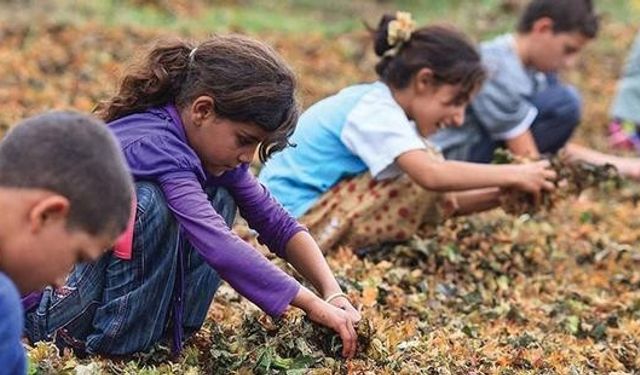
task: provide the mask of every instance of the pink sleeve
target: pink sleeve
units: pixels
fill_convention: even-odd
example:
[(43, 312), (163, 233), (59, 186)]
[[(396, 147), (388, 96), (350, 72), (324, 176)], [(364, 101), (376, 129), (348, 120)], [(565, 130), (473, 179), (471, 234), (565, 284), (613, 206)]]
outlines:
[(134, 227), (136, 214), (137, 204), (137, 197), (133, 193), (131, 211), (129, 220), (125, 230), (118, 238), (115, 243), (113, 250), (115, 256), (121, 259), (126, 260), (130, 260), (132, 256), (133, 238)]

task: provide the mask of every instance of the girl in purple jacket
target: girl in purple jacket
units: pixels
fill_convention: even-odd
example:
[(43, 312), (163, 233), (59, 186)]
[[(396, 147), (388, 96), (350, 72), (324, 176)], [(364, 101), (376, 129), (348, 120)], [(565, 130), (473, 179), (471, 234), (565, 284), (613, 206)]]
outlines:
[[(159, 42), (142, 61), (130, 67), (115, 96), (99, 105), (98, 112), (117, 136), (136, 183), (137, 203), (132, 243), (104, 256), (97, 262), (76, 267), (63, 288), (48, 288), (26, 315), (27, 334), (31, 341), (55, 339), (59, 346), (90, 354), (122, 355), (147, 350), (163, 339), (171, 336), (175, 350), (179, 348), (184, 338), (201, 327), (221, 278), (274, 318), (278, 317), (291, 305), (302, 308), (313, 321), (331, 328), (342, 337), (344, 357), (351, 357), (355, 354), (357, 337), (353, 326), (361, 317), (341, 290), (314, 240), (271, 196), (249, 171), (249, 164), (257, 151), (262, 161), (285, 147), (298, 119), (299, 111), (295, 96), (295, 77), (287, 64), (268, 46), (245, 36), (215, 36), (200, 45), (179, 41)], [(272, 252), (287, 261), (315, 287), (320, 297), (301, 285), (232, 232), (230, 228), (237, 209)]]

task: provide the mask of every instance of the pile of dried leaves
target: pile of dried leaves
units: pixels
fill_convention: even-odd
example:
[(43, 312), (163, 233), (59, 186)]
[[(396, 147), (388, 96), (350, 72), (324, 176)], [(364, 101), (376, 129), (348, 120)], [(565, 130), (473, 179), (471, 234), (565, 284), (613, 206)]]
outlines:
[[(532, 195), (521, 191), (505, 190), (501, 198), (501, 206), (503, 210), (513, 215), (532, 214), (540, 210), (550, 210), (560, 201), (577, 197), (584, 191), (591, 188), (599, 189), (605, 192), (610, 192), (620, 189), (625, 182), (618, 172), (615, 166), (610, 164), (596, 165), (582, 161), (571, 161), (566, 154), (561, 152), (554, 155), (544, 157), (540, 160), (548, 160), (551, 168), (556, 172), (555, 191), (543, 191), (540, 198), (540, 202), (534, 202)], [(518, 164), (532, 162), (527, 158), (519, 157), (504, 149), (497, 149), (494, 154), (493, 164)]]

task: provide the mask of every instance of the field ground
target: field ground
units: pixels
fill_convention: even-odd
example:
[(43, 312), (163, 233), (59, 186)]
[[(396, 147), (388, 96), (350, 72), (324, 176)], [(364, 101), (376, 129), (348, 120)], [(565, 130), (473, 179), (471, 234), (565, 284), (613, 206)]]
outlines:
[[(640, 374), (640, 212), (637, 186), (629, 183), (622, 188), (591, 191), (560, 203), (550, 212), (513, 217), (498, 210), (469, 218), (452, 220), (406, 244), (383, 249), (358, 257), (348, 248), (329, 255), (328, 260), (353, 299), (364, 306), (363, 313), (370, 325), (363, 328), (362, 350), (354, 360), (346, 362), (336, 357), (336, 339), (308, 323), (299, 313), (291, 312), (276, 326), (227, 287), (218, 293), (205, 328), (192, 340), (179, 358), (169, 358), (165, 347), (126, 360), (78, 359), (67, 353), (59, 357), (53, 347), (42, 344), (30, 349), (31, 374), (64, 373), (164, 374), (169, 373), (300, 373), (511, 374)], [(446, 21), (456, 24), (478, 41), (512, 28), (520, 0), (328, 1), (297, 0), (275, 1), (240, 0), (212, 1), (113, 0), (98, 2), (61, 0), (48, 2), (4, 1), (0, 16), (0, 124), (3, 130), (26, 116), (54, 107), (90, 111), (99, 100), (108, 96), (124, 63), (146, 43), (158, 37), (177, 36), (199, 39), (212, 32), (244, 32), (273, 44), (300, 74), (300, 97), (305, 106), (351, 83), (374, 79), (372, 48), (362, 22), (375, 23), (384, 10), (410, 9), (419, 22)], [(620, 71), (640, 18), (640, 1), (598, 1), (603, 13), (603, 33), (585, 51), (577, 70), (564, 77), (582, 90), (585, 109), (577, 140), (605, 151), (607, 112)]]

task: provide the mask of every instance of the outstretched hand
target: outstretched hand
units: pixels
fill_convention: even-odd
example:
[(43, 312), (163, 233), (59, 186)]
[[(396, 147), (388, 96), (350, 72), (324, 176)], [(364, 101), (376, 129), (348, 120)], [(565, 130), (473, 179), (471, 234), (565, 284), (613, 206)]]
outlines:
[(640, 181), (640, 158), (621, 158), (614, 164), (622, 176), (636, 181)]
[(551, 163), (547, 160), (539, 161), (517, 165), (518, 171), (519, 172), (516, 176), (517, 180), (513, 187), (532, 194), (534, 198), (535, 202), (539, 202), (541, 198), (541, 191), (553, 191), (555, 188), (554, 180), (558, 177), (556, 173), (551, 167)]

